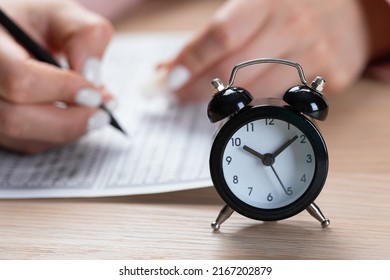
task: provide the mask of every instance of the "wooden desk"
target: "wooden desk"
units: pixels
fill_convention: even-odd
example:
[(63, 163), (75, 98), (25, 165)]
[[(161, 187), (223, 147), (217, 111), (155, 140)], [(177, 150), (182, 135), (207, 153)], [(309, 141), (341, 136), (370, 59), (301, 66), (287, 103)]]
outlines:
[[(0, 259), (390, 259), (390, 150), (389, 146), (390, 130), (390, 85), (368, 80), (363, 80), (343, 94), (330, 97), (331, 110), (329, 119), (320, 125), (328, 144), (331, 162), (330, 171), (327, 183), (317, 202), (323, 211), (331, 220), (331, 226), (324, 230), (306, 211), (288, 220), (272, 223), (264, 223), (250, 220), (235, 213), (224, 225), (219, 233), (212, 232), (210, 226), (223, 204), (213, 188), (209, 188), (164, 194), (113, 198), (79, 199), (0, 200)], [(149, 30), (162, 28), (163, 14), (167, 11), (169, 20), (164, 27), (166, 31), (174, 18), (189, 18), (188, 13), (196, 12), (202, 15), (204, 24), (221, 1), (205, 1), (178, 1), (178, 6), (163, 5), (155, 1), (140, 8), (145, 16), (140, 14), (117, 25), (118, 30)], [(195, 26), (194, 22), (187, 21), (180, 27), (187, 30)]]

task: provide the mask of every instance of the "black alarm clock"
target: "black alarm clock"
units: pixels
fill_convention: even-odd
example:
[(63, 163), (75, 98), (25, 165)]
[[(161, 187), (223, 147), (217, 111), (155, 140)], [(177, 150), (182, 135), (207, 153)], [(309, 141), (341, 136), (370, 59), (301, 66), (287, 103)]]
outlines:
[[(318, 77), (308, 86), (302, 68), (298, 63), (281, 59), (267, 58), (247, 61), (235, 66), (232, 71), (228, 86), (224, 86), (220, 79), (214, 79), (211, 83), (214, 90), (214, 94), (208, 106), (208, 117), (212, 123), (221, 122), (221, 127), (214, 139), (209, 160), (211, 178), (216, 190), (226, 204), (212, 225), (213, 230), (218, 230), (220, 226), (235, 211), (249, 218), (264, 221), (275, 221), (285, 219), (306, 210), (321, 223), (322, 227), (327, 227), (330, 223), (314, 202), (324, 186), (328, 172), (329, 161), (326, 144), (314, 120), (325, 120), (328, 113), (328, 103), (322, 92), (325, 82), (324, 78)], [(302, 83), (287, 90), (282, 99), (274, 98), (254, 99), (247, 90), (233, 85), (237, 71), (241, 68), (260, 63), (275, 63), (291, 66), (297, 69)]]

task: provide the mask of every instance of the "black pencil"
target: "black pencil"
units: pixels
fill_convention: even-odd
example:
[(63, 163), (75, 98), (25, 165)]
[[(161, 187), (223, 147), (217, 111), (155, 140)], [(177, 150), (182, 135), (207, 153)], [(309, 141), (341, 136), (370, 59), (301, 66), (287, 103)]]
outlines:
[[(59, 67), (61, 67), (59, 63), (45, 50), (40, 46), (31, 38), (12, 20), (3, 12), (0, 7), (0, 23), (10, 34), (18, 43), (22, 46), (35, 58), (40, 61)], [(110, 125), (111, 125), (120, 131), (124, 134), (127, 135), (127, 134), (122, 128), (113, 116), (111, 112), (106, 108), (104, 104), (100, 104), (99, 108), (105, 111), (109, 115), (110, 119)]]

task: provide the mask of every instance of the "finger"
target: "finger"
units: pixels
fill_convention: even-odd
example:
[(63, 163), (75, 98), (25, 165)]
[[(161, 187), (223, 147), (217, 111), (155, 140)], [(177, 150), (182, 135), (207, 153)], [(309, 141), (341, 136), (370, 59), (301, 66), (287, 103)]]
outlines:
[(182, 86), (194, 75), (196, 75), (223, 59), (234, 51), (245, 45), (255, 34), (256, 30), (260, 29), (266, 20), (268, 15), (267, 6), (262, 4), (265, 1), (255, 1), (245, 0), (243, 1), (233, 0), (227, 2), (216, 14), (209, 27), (198, 35), (189, 43), (185, 46), (174, 60), (169, 66), (173, 67), (168, 78), (168, 86), (173, 90), (177, 90)]
[(57, 145), (50, 143), (32, 141), (18, 140), (8, 138), (4, 135), (0, 134), (0, 147), (11, 151), (24, 153), (31, 154), (38, 154), (53, 148)]
[(109, 116), (103, 111), (91, 108), (76, 106), (71, 106), (66, 108), (62, 108), (51, 105), (15, 105), (4, 102), (0, 102), (0, 133), (10, 139), (51, 143), (56, 145), (60, 145), (72, 142), (85, 134), (88, 130), (98, 128), (109, 124)]
[(251, 93), (254, 98), (282, 98), (286, 91), (290, 88), (294, 86), (302, 84), (299, 77), (298, 73), (293, 69), (284, 65), (274, 65), (268, 69), (268, 71), (251, 80), (248, 80), (243, 83), (243, 87)]
[(111, 38), (113, 31), (112, 25), (105, 19), (74, 3), (67, 1), (66, 5), (63, 5), (54, 12), (50, 13), (48, 20), (48, 29), (47, 33), (48, 39), (52, 46), (56, 49), (65, 52), (71, 68), (82, 73), (84, 65), (88, 59), (100, 59), (102, 56)]
[[(184, 104), (189, 103), (195, 103), (203, 101), (210, 99), (213, 93), (210, 87), (210, 82), (217, 76), (212, 76), (213, 70), (211, 72), (202, 76), (202, 77), (192, 84), (190, 88), (184, 88), (180, 90), (180, 95), (175, 96), (177, 101)], [(258, 92), (259, 88), (253, 86), (252, 84), (261, 85), (265, 82), (263, 76), (267, 76), (266, 74), (270, 73), (274, 73), (274, 69), (281, 66), (271, 65), (264, 66), (265, 69), (242, 69), (239, 77), (236, 78), (233, 86), (237, 86), (242, 87), (249, 91), (251, 94)], [(286, 73), (283, 73), (279, 78), (282, 82), (279, 81), (275, 82), (279, 85), (284, 85), (284, 80)], [(228, 80), (228, 75), (223, 74), (218, 77), (224, 81)], [(261, 92), (270, 92), (265, 89), (261, 88)], [(256, 94), (256, 97), (261, 97), (261, 94)], [(298, 75), (292, 71), (294, 70), (288, 69), (296, 75)], [(226, 81), (225, 86), (228, 86)], [(288, 71), (283, 71), (286, 72), (290, 74)]]
[(22, 61), (18, 61), (18, 66), (13, 66), (2, 78), (3, 82), (0, 92), (0, 96), (4, 99), (14, 103), (45, 103), (57, 101), (62, 101), (70, 104), (75, 103), (81, 105), (95, 107), (101, 104), (103, 99), (101, 91), (96, 88), (79, 74), (75, 72), (60, 69), (48, 64), (42, 63), (32, 59), (28, 58)]
[(0, 97), (14, 103), (34, 103), (60, 101), (68, 103), (75, 103), (86, 106), (97, 106), (101, 104), (103, 93), (86, 80), (79, 74), (73, 71), (66, 71), (45, 63), (40, 62), (30, 58), (29, 54), (23, 49), (11, 38), (6, 34), (0, 32), (0, 37), (2, 44), (0, 44)]

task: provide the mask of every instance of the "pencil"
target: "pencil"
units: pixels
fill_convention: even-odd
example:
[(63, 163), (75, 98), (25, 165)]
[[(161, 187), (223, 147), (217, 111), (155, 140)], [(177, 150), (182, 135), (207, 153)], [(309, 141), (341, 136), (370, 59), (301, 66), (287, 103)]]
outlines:
[[(44, 49), (30, 37), (28, 36), (26, 32), (21, 29), (14, 21), (5, 14), (0, 7), (0, 23), (10, 34), (17, 42), (29, 52), (32, 56), (38, 60), (55, 66), (61, 68), (60, 64)], [(124, 135), (128, 135), (124, 130), (119, 124), (110, 111), (106, 108), (104, 104), (100, 104), (99, 108), (105, 111), (109, 115), (110, 119), (110, 125), (122, 132)]]

